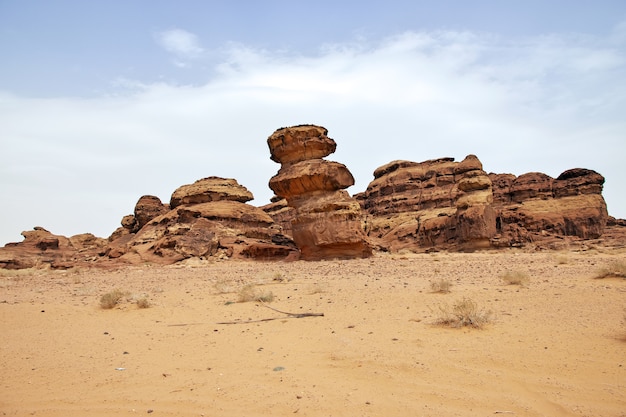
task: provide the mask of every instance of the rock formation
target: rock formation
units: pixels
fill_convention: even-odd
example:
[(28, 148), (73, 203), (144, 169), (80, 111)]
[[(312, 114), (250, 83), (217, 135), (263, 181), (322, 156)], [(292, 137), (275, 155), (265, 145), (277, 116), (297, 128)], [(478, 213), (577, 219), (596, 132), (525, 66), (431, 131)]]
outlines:
[(602, 246), (626, 247), (626, 220), (610, 218), (602, 194), (604, 177), (595, 171), (579, 168), (567, 170), (556, 178), (536, 172), (519, 175), (486, 173), (477, 157), (471, 154), (459, 163), (448, 157), (423, 162), (393, 161), (374, 170), (374, 178), (365, 191), (352, 198), (345, 190), (354, 184), (354, 178), (345, 165), (323, 159), (335, 151), (336, 143), (322, 126), (300, 125), (276, 130), (267, 140), (272, 160), (281, 164), (281, 168), (268, 184), (276, 195), (270, 204), (260, 208), (248, 204), (253, 198), (252, 193), (232, 179), (209, 177), (178, 188), (172, 193), (169, 203), (164, 203), (156, 196), (145, 195), (138, 200), (133, 213), (122, 218), (120, 227), (106, 240), (87, 233), (66, 238), (39, 227), (22, 233), (25, 241), (0, 247), (0, 268), (13, 269), (44, 267), (63, 269), (79, 266), (114, 266), (144, 263), (170, 264), (190, 258), (240, 258), (274, 260), (357, 258), (370, 256), (373, 248), (385, 251), (471, 250), (489, 248), (525, 247), (558, 249), (593, 241)]
[(368, 234), (384, 249), (393, 251), (405, 248), (413, 250), (446, 249), (468, 250), (492, 247), (513, 247), (531, 244), (555, 248), (555, 239), (563, 243), (565, 237), (596, 239), (603, 233), (608, 217), (606, 205), (601, 194), (604, 177), (593, 171), (579, 168), (566, 171), (556, 179), (541, 173), (529, 173), (517, 177), (511, 174), (486, 174), (479, 160), (472, 154), (457, 164), (451, 157), (422, 162), (394, 161), (375, 170), (373, 179), (365, 192), (357, 196), (368, 216)]
[(348, 169), (342, 164), (322, 159), (335, 151), (336, 147), (335, 141), (327, 136), (327, 129), (313, 125), (302, 125), (278, 129), (267, 139), (272, 161), (281, 163), (281, 167), (277, 174), (270, 179), (269, 185), (276, 195), (286, 200), (287, 205), (294, 209), (291, 224), (291, 233), (296, 244), (300, 250), (302, 259), (311, 260), (334, 258), (357, 258), (370, 256), (372, 252), (364, 234), (362, 213), (359, 204), (344, 190), (354, 184), (354, 179)]
[(480, 161), (474, 155), (470, 155), (461, 162), (455, 162), (453, 158), (443, 158), (419, 163), (407, 161), (394, 161), (375, 170), (374, 179), (368, 186), (365, 192), (357, 196), (367, 214), (368, 235), (378, 243), (379, 247), (385, 250), (444, 248), (476, 249), (488, 247), (490, 240), (496, 233), (496, 215), (492, 205), (493, 200), (491, 180), (483, 170)]
[[(297, 258), (297, 250), (292, 240), (283, 234), (280, 226), (276, 225), (270, 216), (261, 209), (244, 203), (253, 199), (252, 194), (235, 180), (216, 177), (210, 177), (199, 180), (192, 184), (181, 186), (172, 194), (169, 205), (163, 205), (158, 198), (151, 196), (142, 196), (135, 207), (134, 221), (127, 216), (122, 219), (122, 227), (112, 234), (107, 252), (108, 257), (135, 263), (139, 261), (168, 264), (192, 257), (203, 257), (271, 259)], [(140, 228), (135, 232), (135, 224), (141, 224)]]
[(76, 235), (69, 238), (54, 234), (41, 227), (36, 227), (32, 230), (21, 232), (24, 239), (21, 243), (10, 243), (0, 249), (0, 268), (7, 269), (43, 268), (48, 267), (56, 269), (67, 269), (72, 267), (89, 265), (104, 254), (108, 241), (88, 233)]
[(543, 173), (528, 173), (516, 177), (510, 174), (490, 174), (494, 187), (494, 205), (498, 213), (497, 222), (498, 236), (491, 242), (495, 246), (521, 246), (527, 243), (554, 240), (563, 240), (563, 236), (571, 236), (583, 239), (597, 239), (602, 235), (607, 224), (608, 216), (606, 204), (602, 196), (604, 177), (593, 170), (577, 168), (565, 171), (555, 179)]

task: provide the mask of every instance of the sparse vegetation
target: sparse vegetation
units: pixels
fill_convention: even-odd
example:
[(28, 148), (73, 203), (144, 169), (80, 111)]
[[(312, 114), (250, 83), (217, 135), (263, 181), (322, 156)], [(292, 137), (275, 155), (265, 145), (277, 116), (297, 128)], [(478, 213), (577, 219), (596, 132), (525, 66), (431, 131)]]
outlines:
[(138, 308), (142, 309), (151, 307), (151, 303), (150, 302), (146, 297), (142, 297), (142, 298), (137, 299), (136, 304)]
[(601, 279), (602, 278), (608, 278), (612, 277), (621, 278), (626, 278), (626, 262), (619, 261), (615, 261), (605, 267), (601, 268), (595, 278)]
[(274, 296), (271, 291), (265, 292), (260, 292), (254, 284), (249, 284), (243, 287), (242, 287), (238, 294), (238, 301), (239, 303), (255, 301), (268, 303), (274, 301)]
[(112, 291), (101, 296), (100, 300), (100, 304), (101, 308), (106, 309), (111, 309), (118, 305), (121, 300), (128, 294), (118, 289)]
[(465, 297), (452, 305), (452, 307), (445, 305), (439, 306), (439, 317), (436, 319), (435, 324), (455, 328), (466, 327), (481, 328), (489, 322), (491, 318), (491, 312), (482, 309), (471, 299)]
[(503, 274), (500, 277), (506, 285), (514, 285), (527, 286), (529, 282), (528, 274), (522, 271), (508, 271)]
[(431, 281), (430, 284), (431, 291), (435, 293), (449, 293), (452, 285), (450, 281), (444, 278), (441, 278), (434, 281)]

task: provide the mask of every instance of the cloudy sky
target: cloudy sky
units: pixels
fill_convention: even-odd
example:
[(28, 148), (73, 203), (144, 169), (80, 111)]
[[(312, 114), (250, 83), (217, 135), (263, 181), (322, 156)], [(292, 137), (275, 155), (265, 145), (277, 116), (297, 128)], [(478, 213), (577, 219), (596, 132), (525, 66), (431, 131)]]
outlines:
[(280, 166), (270, 160), (266, 138), (279, 127), (308, 123), (323, 125), (337, 142), (337, 152), (328, 158), (346, 164), (357, 180), (350, 193), (364, 191), (378, 166), (397, 159), (420, 161), (447, 156), (461, 160), (469, 153), (478, 155), (486, 171), (517, 174), (539, 170), (555, 177), (568, 168), (581, 167), (595, 170), (606, 176), (605, 193), (610, 215), (626, 218), (626, 4), (623, 0), (481, 1), (403, 1), (171, 0), (0, 0), (0, 241), (0, 245), (21, 240), (20, 232), (38, 225), (67, 236), (88, 231), (107, 238), (143, 194), (157, 195), (165, 203), (177, 187), (207, 176), (235, 178), (255, 195), (254, 205), (265, 205), (273, 194), (266, 184)]

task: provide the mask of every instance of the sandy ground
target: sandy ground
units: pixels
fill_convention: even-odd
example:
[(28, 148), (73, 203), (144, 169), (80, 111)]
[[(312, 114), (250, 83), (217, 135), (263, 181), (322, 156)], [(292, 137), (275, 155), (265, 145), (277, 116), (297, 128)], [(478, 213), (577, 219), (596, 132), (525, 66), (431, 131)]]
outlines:
[[(105, 272), (96, 270), (0, 272), (0, 364), (0, 416), (121, 416), (136, 415), (173, 416), (421, 416), (626, 416), (626, 278), (593, 279), (602, 267), (616, 261), (626, 262), (626, 252), (590, 250), (586, 252), (532, 253), (511, 251), (464, 254), (381, 254), (367, 260), (278, 263), (221, 261), (165, 267), (137, 267)], [(451, 306), (464, 297), (471, 299), (481, 308), (491, 312), (491, 321), (483, 329), (449, 328), (434, 324), (445, 305)], [(260, 293), (274, 295), (272, 303), (237, 302), (242, 286), (252, 283)], [(101, 309), (99, 297), (116, 288), (130, 294), (117, 308)], [(508, 271), (526, 272), (530, 280), (527, 286), (505, 285), (500, 275)], [(452, 284), (450, 294), (433, 293), (429, 282), (442, 279)], [(304, 317), (285, 315), (266, 306), (288, 313), (321, 313), (325, 315)], [(152, 305), (142, 309), (131, 301), (146, 297)]]

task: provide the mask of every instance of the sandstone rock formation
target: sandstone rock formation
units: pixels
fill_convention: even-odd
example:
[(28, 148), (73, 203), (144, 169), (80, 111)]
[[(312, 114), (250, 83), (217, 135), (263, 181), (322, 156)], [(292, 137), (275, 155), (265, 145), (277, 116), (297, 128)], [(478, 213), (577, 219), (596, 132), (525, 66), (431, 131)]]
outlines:
[(291, 233), (296, 244), (300, 250), (302, 259), (311, 260), (334, 258), (357, 258), (370, 256), (372, 252), (364, 234), (362, 213), (358, 202), (349, 196), (345, 189), (354, 184), (354, 179), (348, 169), (342, 164), (322, 159), (335, 151), (336, 147), (335, 141), (327, 136), (327, 129), (313, 125), (300, 125), (292, 127), (278, 129), (267, 139), (272, 161), (281, 163), (281, 167), (277, 174), (270, 179), (269, 185), (276, 195), (286, 200), (287, 205), (295, 209), (291, 223)]
[(98, 238), (91, 234), (87, 233), (73, 236), (69, 238), (54, 234), (41, 227), (36, 227), (31, 231), (22, 232), (24, 240), (18, 243), (10, 243), (0, 249), (0, 268), (7, 269), (43, 268), (48, 267), (56, 269), (66, 269), (77, 266), (86, 266), (91, 264), (105, 252), (108, 243), (106, 239)]
[(488, 247), (490, 240), (496, 233), (496, 215), (492, 205), (493, 198), (491, 181), (488, 176), (482, 169), (482, 164), (474, 155), (470, 155), (461, 162), (455, 162), (453, 158), (443, 158), (419, 163), (407, 161), (394, 161), (375, 170), (374, 175), (375, 179), (369, 184), (365, 192), (357, 196), (367, 214), (368, 235), (375, 240), (382, 249), (394, 251), (406, 248), (410, 249), (449, 248), (473, 249)]
[(494, 246), (521, 246), (527, 243), (545, 241), (557, 239), (562, 240), (566, 235), (584, 239), (597, 239), (602, 235), (607, 224), (608, 216), (606, 204), (602, 195), (604, 177), (593, 170), (575, 168), (564, 172), (555, 179), (543, 173), (528, 173), (516, 177), (510, 174), (490, 174), (494, 187), (494, 205), (498, 212), (497, 223), (498, 235), (492, 242)]
[[(169, 205), (163, 205), (158, 198), (151, 196), (144, 196), (140, 198), (135, 209), (135, 219), (141, 218), (142, 222), (129, 220), (129, 215), (122, 218), (122, 227), (112, 234), (106, 256), (132, 263), (145, 262), (168, 264), (192, 257), (226, 257), (264, 259), (276, 259), (297, 258), (298, 252), (292, 240), (283, 234), (280, 226), (276, 225), (270, 216), (261, 209), (244, 203), (253, 198), (252, 194), (235, 180), (216, 177), (210, 177), (199, 180), (192, 184), (182, 186), (173, 192)], [(142, 224), (138, 231), (134, 231), (134, 224)]]
[(357, 196), (368, 216), (368, 234), (377, 241), (381, 248), (394, 251), (405, 248), (413, 250), (444, 249), (474, 250), (479, 248), (524, 246), (530, 244), (556, 248), (554, 240), (564, 242), (564, 237), (595, 239), (602, 235), (608, 219), (606, 205), (601, 194), (604, 178), (596, 172), (579, 168), (566, 171), (556, 179), (542, 173), (528, 173), (517, 177), (511, 174), (486, 174), (479, 160), (473, 154), (457, 164), (451, 157), (422, 162), (395, 161), (379, 168), (374, 172), (374, 178), (365, 192)]

